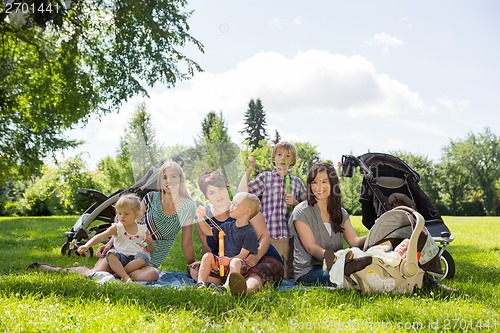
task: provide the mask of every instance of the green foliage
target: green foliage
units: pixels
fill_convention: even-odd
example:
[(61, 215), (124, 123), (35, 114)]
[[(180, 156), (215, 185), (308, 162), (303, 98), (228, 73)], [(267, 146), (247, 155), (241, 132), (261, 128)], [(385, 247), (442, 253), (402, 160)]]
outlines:
[[(462, 190), (467, 187), (471, 190), (465, 195), (469, 194), (469, 199), (473, 199), (476, 192), (481, 199), (485, 212), (489, 215), (494, 212), (496, 193), (495, 185), (500, 177), (500, 139), (487, 127), (484, 132), (476, 134), (470, 132), (465, 140), (461, 140), (451, 141), (450, 145), (443, 149), (443, 173), (453, 178), (458, 178), (463, 180), (458, 186), (468, 184)], [(456, 192), (460, 192), (460, 188), (457, 188), (457, 184), (448, 184), (448, 188), (454, 189)]]
[(58, 214), (80, 214), (92, 204), (92, 200), (84, 196), (76, 194), (79, 188), (99, 189), (94, 179), (93, 173), (87, 170), (86, 165), (81, 156), (66, 159), (61, 165), (54, 167), (44, 166), (42, 175), (34, 179), (31, 186), (24, 193), (24, 201), (25, 211), (26, 215), (43, 216)]
[(111, 157), (105, 157), (98, 162), (97, 167), (98, 172), (97, 175), (98, 181), (101, 185), (103, 193), (108, 194), (114, 193), (115, 191), (127, 189), (134, 184), (134, 180), (133, 173), (131, 168), (130, 163), (126, 164), (122, 164), (118, 162), (118, 156), (115, 161), (115, 159)]
[[(186, 154), (188, 160), (185, 166), (186, 177), (191, 179), (193, 184), (197, 188), (197, 181), (200, 175), (205, 172), (218, 169), (222, 171), (228, 181), (231, 185), (235, 186), (241, 177), (242, 169), (240, 150), (238, 146), (232, 141), (228, 132), (228, 128), (227, 123), (222, 113), (216, 113), (211, 110), (204, 118), (201, 125), (201, 132), (198, 137), (193, 148), (188, 150)], [(198, 192), (197, 199), (204, 203), (205, 199), (201, 192), (193, 188), (193, 193)], [(230, 194), (232, 190), (230, 187)]]
[(432, 160), (428, 159), (428, 157), (421, 155), (412, 154), (408, 152), (398, 151), (389, 153), (398, 157), (405, 162), (420, 175), (420, 180), (419, 185), (422, 189), (428, 196), (431, 202), (439, 202), (439, 193), (438, 186), (436, 181), (437, 175), (437, 171), (435, 166)]
[[(81, 276), (54, 272), (26, 271), (26, 266), (33, 261), (47, 262), (65, 267), (83, 264), (90, 267), (95, 263), (95, 258), (89, 259), (61, 256), (60, 251), (63, 240), (60, 235), (72, 226), (77, 216), (41, 218), (0, 218), (0, 298), (2, 305), (0, 316), (3, 331), (49, 332), (58, 331), (85, 332), (108, 331), (111, 323), (115, 331), (186, 332), (258, 331), (269, 332), (312, 332), (335, 331), (358, 332), (434, 332), (438, 331), (463, 332), (497, 332), (499, 323), (498, 304), (500, 296), (499, 248), (496, 239), (500, 221), (498, 217), (445, 217), (446, 222), (456, 239), (448, 248), (458, 266), (455, 279), (445, 282), (459, 291), (451, 294), (423, 289), (409, 295), (391, 294), (361, 294), (355, 291), (339, 290), (334, 291), (321, 288), (290, 289), (286, 291), (276, 291), (268, 287), (249, 297), (238, 299), (226, 294), (191, 288), (156, 288), (137, 284), (107, 283), (102, 285)], [(184, 271), (183, 257), (180, 251), (180, 236), (162, 269), (166, 271)], [(352, 217), (353, 225), (359, 230), (363, 230), (359, 217)], [(474, 233), (470, 232), (471, 225), (481, 225)]]
[(313, 165), (320, 162), (321, 160), (320, 154), (316, 146), (311, 144), (307, 142), (294, 142), (297, 152), (297, 160), (296, 164), (293, 169), (293, 173), (301, 178), (305, 183), (307, 178), (307, 174)]
[(59, 180), (56, 169), (45, 165), (42, 170), (42, 176), (36, 177), (33, 181), (31, 186), (24, 192), (24, 200), (25, 212), (27, 215), (38, 216), (43, 216), (52, 215), (60, 212), (62, 208), (57, 199), (55, 193)]
[(253, 154), (256, 158), (256, 161), (253, 173), (255, 175), (265, 171), (268, 171), (274, 169), (274, 164), (272, 160), (272, 148), (267, 140), (263, 140), (259, 143), (258, 147), (252, 150), (248, 145), (246, 150), (242, 150), (242, 156), (244, 163), (245, 170), (248, 166), (248, 157)]
[(86, 164), (81, 156), (75, 156), (77, 157), (66, 159), (62, 164), (58, 166), (57, 171), (58, 180), (55, 194), (62, 209), (62, 212), (66, 214), (80, 214), (88, 208), (94, 201), (83, 195), (78, 195), (77, 193), (79, 188), (99, 189), (99, 187), (95, 180), (93, 173), (88, 170)]
[(136, 110), (128, 126), (125, 139), (127, 143), (128, 152), (135, 180), (139, 180), (151, 167), (159, 163), (161, 159), (161, 154), (164, 149), (156, 139), (156, 133), (152, 124), (150, 114), (147, 110), (144, 102), (137, 106)]
[(355, 215), (362, 215), (361, 203), (359, 201), (361, 191), (362, 179), (362, 174), (356, 169), (352, 177), (342, 177), (342, 172), (341, 168), (337, 168), (337, 173), (340, 179), (340, 183), (342, 196), (342, 205), (350, 214)]
[(20, 201), (23, 197), (24, 192), (28, 186), (28, 181), (18, 180), (14, 181), (10, 179), (4, 186), (0, 187), (0, 216), (4, 215), (7, 216), (18, 216), (24, 214), (24, 208)]
[[(146, 86), (153, 86), (157, 81), (171, 87), (179, 80), (189, 79), (196, 71), (201, 71), (200, 66), (177, 50), (191, 44), (203, 52), (203, 46), (189, 34), (187, 21), (191, 14), (183, 10), (187, 3), (183, 0), (162, 0), (140, 3), (134, 0), (112, 1), (89, 0), (68, 2), (71, 8), (65, 8), (61, 1), (47, 0), (44, 4), (59, 5), (59, 11), (43, 12), (28, 9), (25, 14), (7, 15), (4, 3), (0, 4), (0, 73), (2, 79), (0, 85), (0, 150), (2, 154), (0, 161), (0, 183), (14, 174), (28, 178), (41, 167), (43, 158), (61, 150), (80, 144), (63, 136), (64, 131), (85, 123), (92, 114), (102, 115), (114, 111), (131, 97), (139, 93), (146, 95)], [(25, 0), (28, 6), (33, 4), (39, 8), (40, 0)]]
[(462, 216), (482, 216), (486, 215), (485, 212), (483, 205), (478, 201), (465, 201), (467, 202), (462, 202), (458, 208), (458, 210), (457, 215)]

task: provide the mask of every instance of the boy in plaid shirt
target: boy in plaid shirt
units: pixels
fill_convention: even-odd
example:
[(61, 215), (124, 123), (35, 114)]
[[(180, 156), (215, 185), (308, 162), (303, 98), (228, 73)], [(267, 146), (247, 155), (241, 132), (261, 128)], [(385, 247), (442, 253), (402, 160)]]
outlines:
[(298, 177), (291, 175), (289, 170), (295, 165), (297, 154), (296, 148), (290, 143), (285, 141), (281, 141), (274, 146), (272, 152), (272, 162), (275, 168), (271, 171), (266, 171), (259, 174), (253, 180), (249, 180), (255, 165), (255, 159), (253, 155), (248, 158), (249, 166), (239, 185), (238, 190), (248, 192), (261, 197), (261, 210), (265, 218), (266, 222), (271, 238), (271, 244), (275, 247), (282, 257), (284, 262), (284, 275), (285, 279), (289, 279), (293, 278), (293, 241), (292, 236), (288, 228), (288, 220), (294, 207), (302, 201), (306, 200), (306, 190), (303, 181)]

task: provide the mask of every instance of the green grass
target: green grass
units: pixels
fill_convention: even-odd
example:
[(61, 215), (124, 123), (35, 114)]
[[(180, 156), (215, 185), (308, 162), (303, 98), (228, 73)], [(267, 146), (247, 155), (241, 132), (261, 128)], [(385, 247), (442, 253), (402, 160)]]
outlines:
[[(500, 330), (499, 301), (500, 266), (499, 239), (500, 217), (446, 217), (445, 221), (456, 239), (448, 248), (456, 263), (456, 277), (444, 283), (459, 289), (458, 293), (450, 294), (420, 289), (411, 295), (375, 294), (362, 295), (355, 291), (330, 291), (321, 289), (291, 290), (280, 292), (267, 288), (249, 297), (238, 299), (226, 294), (213, 294), (210, 290), (155, 288), (133, 284), (115, 283), (99, 284), (81, 276), (56, 272), (26, 271), (26, 266), (33, 261), (47, 262), (66, 267), (81, 264), (92, 266), (96, 259), (72, 258), (61, 256), (60, 249), (65, 240), (63, 234), (75, 223), (76, 217), (46, 217), (42, 218), (0, 218), (0, 332), (217, 332), (226, 331), (249, 332), (320, 332), (324, 331), (361, 332), (431, 332), (444, 331), (457, 332), (476, 331), (495, 332)], [(161, 268), (167, 271), (183, 271), (185, 266), (178, 238), (170, 256)], [(352, 217), (353, 223), (360, 234), (366, 233), (358, 217)]]

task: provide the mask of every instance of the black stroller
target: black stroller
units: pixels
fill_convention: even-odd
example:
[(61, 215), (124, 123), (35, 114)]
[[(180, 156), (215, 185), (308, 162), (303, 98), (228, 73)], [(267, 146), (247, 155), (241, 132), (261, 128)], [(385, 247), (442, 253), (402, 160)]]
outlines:
[(361, 191), (359, 200), (362, 206), (362, 224), (369, 229), (374, 225), (376, 219), (384, 213), (398, 206), (405, 206), (415, 209), (425, 218), (425, 226), (431, 235), (434, 241), (440, 244), (439, 256), (443, 273), (439, 274), (431, 273), (437, 279), (453, 278), (455, 271), (455, 264), (453, 259), (446, 247), (454, 238), (437, 210), (430, 201), (429, 197), (419, 186), (420, 175), (406, 163), (397, 157), (382, 153), (367, 153), (357, 157), (349, 155), (342, 155), (342, 177), (352, 177), (355, 168), (359, 166), (363, 177)]
[[(121, 194), (128, 193), (134, 193), (143, 198), (147, 193), (158, 189), (157, 178), (158, 180), (158, 173), (163, 162), (155, 166), (151, 167), (145, 175), (133, 186), (125, 190), (120, 190), (113, 193), (108, 196), (98, 191), (89, 189), (79, 189), (78, 194), (85, 195), (95, 200), (95, 203), (90, 206), (78, 219), (71, 229), (71, 230), (65, 233), (66, 241), (62, 247), (61, 251), (62, 255), (73, 256), (93, 257), (94, 253), (92, 248), (80, 255), (75, 249), (80, 245), (84, 244), (86, 240), (110, 227), (114, 220), (115, 216), (115, 210), (114, 206)], [(90, 228), (88, 227), (95, 221), (104, 222)]]

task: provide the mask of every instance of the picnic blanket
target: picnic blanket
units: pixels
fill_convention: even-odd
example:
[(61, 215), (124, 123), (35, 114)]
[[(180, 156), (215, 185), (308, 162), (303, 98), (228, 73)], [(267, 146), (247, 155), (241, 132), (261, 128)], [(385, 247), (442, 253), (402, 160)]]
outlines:
[[(155, 281), (151, 282), (135, 282), (139, 284), (146, 286), (153, 287), (174, 288), (179, 289), (188, 287), (192, 287), (197, 283), (185, 272), (171, 272), (159, 271), (159, 279)], [(96, 272), (89, 277), (101, 284), (115, 281), (117, 282), (121, 280), (116, 279), (113, 275), (107, 272)], [(283, 280), (280, 285), (276, 287), (276, 290), (281, 291), (287, 290), (291, 288), (298, 287), (293, 279), (288, 280)], [(301, 285), (300, 288), (304, 288)]]

